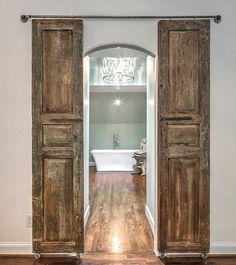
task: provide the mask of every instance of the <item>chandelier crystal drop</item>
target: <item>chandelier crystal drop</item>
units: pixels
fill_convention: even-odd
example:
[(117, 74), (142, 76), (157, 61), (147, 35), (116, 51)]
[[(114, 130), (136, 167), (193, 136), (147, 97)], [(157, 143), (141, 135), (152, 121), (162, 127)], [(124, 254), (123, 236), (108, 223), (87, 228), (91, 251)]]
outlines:
[(105, 57), (103, 60), (103, 79), (105, 82), (118, 84), (125, 83), (129, 83), (133, 81), (134, 81), (134, 61), (132, 58), (128, 57)]

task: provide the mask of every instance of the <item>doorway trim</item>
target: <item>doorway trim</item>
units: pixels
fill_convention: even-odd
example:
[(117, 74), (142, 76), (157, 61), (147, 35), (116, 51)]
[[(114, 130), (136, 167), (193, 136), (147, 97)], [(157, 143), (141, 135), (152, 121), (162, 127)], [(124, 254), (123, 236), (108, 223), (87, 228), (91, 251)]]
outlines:
[(84, 57), (89, 56), (93, 53), (102, 50), (112, 48), (118, 48), (116, 47), (132, 49), (143, 52), (144, 53), (148, 55), (146, 56), (152, 56), (154, 58), (157, 56), (148, 50), (136, 45), (130, 44), (119, 43), (115, 43), (113, 44), (108, 44), (95, 47), (84, 53)]

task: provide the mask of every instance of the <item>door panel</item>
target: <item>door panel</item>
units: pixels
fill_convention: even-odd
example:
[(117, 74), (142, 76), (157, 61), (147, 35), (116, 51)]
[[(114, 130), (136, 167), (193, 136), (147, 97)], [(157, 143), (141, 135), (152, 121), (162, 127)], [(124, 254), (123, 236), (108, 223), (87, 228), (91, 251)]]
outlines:
[(43, 214), (44, 218), (44, 241), (70, 241), (73, 236), (73, 169), (73, 160), (70, 158), (45, 158), (43, 161), (43, 170), (44, 192), (43, 200), (44, 210)]
[(43, 42), (42, 46), (43, 50), (43, 83), (42, 87), (43, 99), (42, 103), (43, 113), (73, 113), (73, 84), (74, 80), (71, 78), (73, 75), (73, 31), (69, 29), (65, 29), (61, 30), (43, 30), (42, 40)]
[(209, 167), (209, 30), (209, 21), (204, 20), (198, 21), (159, 21), (159, 93), (158, 97), (159, 115), (158, 133), (159, 149), (158, 153), (159, 175), (159, 251), (168, 253), (175, 252), (209, 252), (209, 246)]
[(58, 125), (52, 124), (54, 125), (43, 125), (43, 146), (54, 147), (52, 146), (57, 147), (64, 146), (73, 147), (74, 137), (73, 133), (74, 129), (74, 125), (73, 124), (63, 125)]
[(169, 54), (168, 58), (169, 86), (169, 90), (170, 100), (168, 105), (169, 107), (169, 112), (180, 113), (184, 113), (197, 112), (198, 104), (198, 62), (198, 30), (180, 30), (176, 31), (170, 30), (169, 33), (169, 49), (168, 47)]
[(199, 242), (199, 187), (200, 167), (199, 158), (169, 158), (168, 161), (168, 197), (169, 195), (167, 208), (169, 209), (168, 215), (168, 231), (167, 229), (168, 246), (174, 246), (176, 242), (194, 242), (192, 243)]
[(167, 124), (166, 126), (167, 132), (167, 136), (166, 134), (167, 139), (167, 143), (168, 147), (173, 146), (183, 145), (192, 146), (199, 146), (199, 125), (197, 124), (185, 125), (181, 124), (175, 125), (171, 124)]
[(81, 20), (33, 20), (33, 82), (32, 97), (33, 111), (32, 115), (33, 121), (33, 251), (41, 253), (54, 252), (58, 253), (77, 252), (83, 252), (84, 229), (83, 218), (83, 117), (83, 102), (82, 73), (83, 59), (82, 40), (83, 26)]

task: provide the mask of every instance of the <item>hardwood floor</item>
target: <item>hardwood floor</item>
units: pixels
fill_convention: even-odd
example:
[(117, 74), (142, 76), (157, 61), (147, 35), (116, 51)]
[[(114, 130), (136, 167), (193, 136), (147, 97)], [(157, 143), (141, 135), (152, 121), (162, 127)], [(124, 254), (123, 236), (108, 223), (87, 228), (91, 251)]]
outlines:
[(80, 260), (76, 261), (72, 260), (72, 258), (42, 258), (38, 261), (35, 261), (33, 257), (14, 257), (0, 257), (0, 265), (103, 265), (101, 264), (110, 265), (124, 265), (128, 264), (133, 265), (169, 265), (236, 265), (236, 258), (210, 258), (205, 261), (197, 258), (181, 259), (180, 258), (176, 259), (172, 258), (168, 259), (163, 262), (157, 257), (153, 255), (127, 254), (115, 254), (97, 253), (93, 252), (91, 253), (86, 253), (82, 255)]
[(85, 236), (85, 251), (101, 251), (117, 253), (126, 252), (140, 252), (153, 253), (153, 238), (150, 226), (145, 216), (146, 181), (145, 176), (133, 175), (129, 172), (98, 172), (92, 171), (90, 174), (90, 200), (91, 214), (87, 226)]

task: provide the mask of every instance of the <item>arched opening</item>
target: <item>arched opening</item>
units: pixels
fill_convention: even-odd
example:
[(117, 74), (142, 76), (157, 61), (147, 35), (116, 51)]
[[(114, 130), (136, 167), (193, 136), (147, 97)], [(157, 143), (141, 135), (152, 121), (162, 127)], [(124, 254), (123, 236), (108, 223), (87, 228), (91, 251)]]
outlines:
[[(157, 206), (156, 161), (156, 139), (155, 135), (156, 111), (156, 86), (155, 55), (140, 47), (124, 44), (112, 44), (98, 47), (85, 53), (84, 58), (84, 177), (85, 238), (85, 251), (128, 252), (149, 252), (156, 249), (156, 211)], [(131, 77), (127, 82), (127, 74)], [(108, 75), (109, 80), (105, 80)]]

